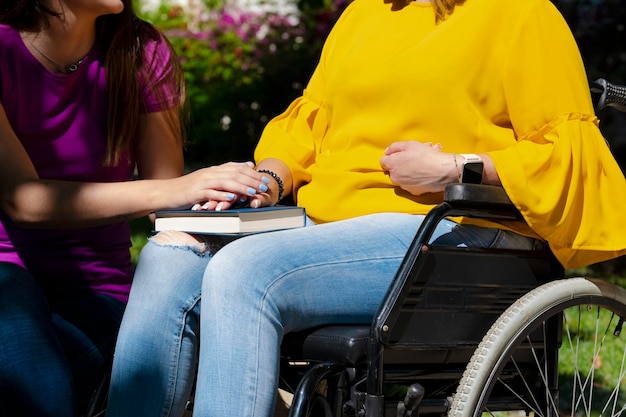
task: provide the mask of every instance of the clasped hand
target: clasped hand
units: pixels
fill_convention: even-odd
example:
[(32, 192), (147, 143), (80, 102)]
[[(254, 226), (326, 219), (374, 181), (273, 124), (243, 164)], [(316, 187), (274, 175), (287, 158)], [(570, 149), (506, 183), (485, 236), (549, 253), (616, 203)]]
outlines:
[(381, 166), (388, 174), (392, 182), (404, 190), (414, 195), (418, 195), (442, 191), (446, 184), (451, 168), (454, 170), (453, 155), (441, 152), (441, 145), (414, 141), (400, 141), (392, 143), (384, 152), (384, 156), (380, 160)]

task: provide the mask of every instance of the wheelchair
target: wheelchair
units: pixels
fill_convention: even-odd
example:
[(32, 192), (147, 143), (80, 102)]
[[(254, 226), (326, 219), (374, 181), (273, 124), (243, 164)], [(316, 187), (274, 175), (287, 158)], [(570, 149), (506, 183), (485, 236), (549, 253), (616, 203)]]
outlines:
[[(444, 201), (429, 212), (417, 233), (372, 323), (326, 326), (285, 335), (281, 350), (281, 387), (293, 393), (289, 417), (399, 417), (425, 415), (447, 415), (451, 417), (476, 417), (484, 413), (520, 413), (554, 417), (565, 415), (626, 415), (626, 341), (622, 331), (626, 315), (626, 290), (605, 280), (564, 277), (564, 271), (545, 244), (529, 250), (499, 250), (440, 246), (429, 242), (437, 223), (445, 217), (461, 216), (510, 222), (523, 221), (501, 187), (470, 184), (451, 184), (445, 190)], [(600, 79), (590, 84), (592, 93), (598, 96), (596, 113), (609, 106), (626, 112), (626, 88)], [(603, 372), (602, 359), (617, 357), (616, 377), (611, 379)], [(588, 339), (594, 344), (590, 353), (580, 347)]]
[[(626, 341), (621, 333), (626, 317), (626, 290), (603, 280), (564, 277), (564, 270), (544, 243), (530, 250), (479, 249), (443, 246), (428, 243), (438, 222), (451, 215), (515, 222), (524, 221), (501, 187), (471, 184), (451, 184), (445, 190), (444, 201), (429, 212), (417, 233), (373, 322), (327, 326), (286, 334), (281, 347), (281, 388), (293, 394), (289, 417), (405, 417), (423, 415), (458, 417), (476, 417), (484, 413), (519, 412), (541, 416), (559, 417), (563, 415), (626, 415)], [(626, 88), (600, 79), (591, 83), (591, 91), (598, 96), (596, 113), (610, 106), (626, 113)], [(106, 372), (84, 417), (104, 416), (109, 377)], [(622, 356), (617, 380), (606, 382), (598, 367), (603, 355)], [(590, 358), (579, 351), (579, 343), (587, 338), (597, 341)], [(559, 371), (559, 361), (570, 361), (574, 370), (566, 381)], [(606, 352), (603, 348), (607, 338), (616, 338), (619, 349)]]

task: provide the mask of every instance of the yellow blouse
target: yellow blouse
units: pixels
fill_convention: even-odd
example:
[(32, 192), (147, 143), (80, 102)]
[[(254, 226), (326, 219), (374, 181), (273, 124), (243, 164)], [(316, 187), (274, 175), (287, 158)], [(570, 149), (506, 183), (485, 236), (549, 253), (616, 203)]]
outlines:
[(303, 95), (268, 124), (257, 147), (254, 159), (279, 158), (291, 168), (294, 180), (293, 196), (316, 222), (327, 222), (378, 212), (425, 213), (441, 199), (441, 195), (412, 196), (392, 184), (378, 162), (385, 148), (394, 141), (407, 140), (441, 143), (443, 152), (466, 153), (489, 153), (507, 193), (526, 219), (529, 226), (497, 225), (546, 239), (561, 263), (569, 269), (626, 254), (626, 182), (597, 126), (582, 60), (568, 26), (549, 0), (469, 0), (442, 23), (436, 24), (430, 3), (413, 2), (402, 9), (385, 0), (355, 0), (342, 15), (326, 42), (318, 65)]

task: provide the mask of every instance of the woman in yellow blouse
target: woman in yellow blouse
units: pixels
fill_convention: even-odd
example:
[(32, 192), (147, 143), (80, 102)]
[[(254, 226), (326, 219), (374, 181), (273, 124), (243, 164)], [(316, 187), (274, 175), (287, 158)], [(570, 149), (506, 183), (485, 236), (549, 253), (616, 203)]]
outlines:
[[(195, 367), (200, 286), (202, 295), (199, 368), (194, 417), (231, 415), (235, 409), (242, 416), (272, 416), (276, 396), (279, 346), (284, 333), (322, 324), (370, 321), (425, 213), (442, 198), (443, 186), (459, 181), (465, 163), (483, 162), (483, 183), (501, 184), (527, 221), (527, 227), (463, 221), (445, 221), (434, 236), (459, 245), (528, 248), (538, 239), (547, 241), (564, 267), (576, 267), (626, 254), (626, 182), (599, 131), (590, 98), (587, 78), (579, 52), (568, 26), (549, 0), (437, 0), (394, 3), (390, 0), (355, 0), (341, 17), (326, 42), (319, 63), (303, 95), (266, 127), (256, 150), (257, 169), (268, 175), (270, 191), (250, 197), (252, 207), (276, 204), (284, 195), (292, 194), (297, 204), (305, 207), (314, 225), (301, 229), (256, 235), (239, 239), (213, 255), (190, 236), (172, 232), (155, 236), (142, 253), (116, 351), (108, 416), (179, 415), (191, 389)], [(207, 207), (229, 207), (229, 202), (213, 202)]]

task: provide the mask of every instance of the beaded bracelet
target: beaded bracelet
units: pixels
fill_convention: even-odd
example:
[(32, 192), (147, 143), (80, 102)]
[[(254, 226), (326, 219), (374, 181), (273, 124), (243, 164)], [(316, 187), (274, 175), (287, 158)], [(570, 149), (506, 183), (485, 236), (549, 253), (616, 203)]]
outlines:
[(453, 157), (456, 170), (457, 174), (458, 182), (461, 183), (461, 173), (459, 169), (459, 167), (457, 161), (457, 154), (453, 154)]
[(277, 182), (278, 186), (278, 197), (277, 202), (278, 202), (282, 199), (284, 191), (284, 187), (282, 179), (274, 172), (266, 169), (263, 169), (256, 171), (260, 173), (265, 173), (269, 175)]

